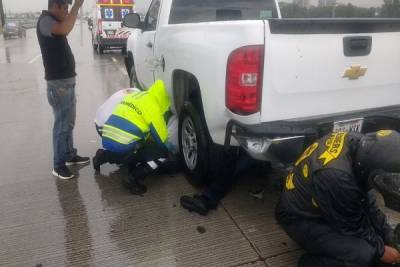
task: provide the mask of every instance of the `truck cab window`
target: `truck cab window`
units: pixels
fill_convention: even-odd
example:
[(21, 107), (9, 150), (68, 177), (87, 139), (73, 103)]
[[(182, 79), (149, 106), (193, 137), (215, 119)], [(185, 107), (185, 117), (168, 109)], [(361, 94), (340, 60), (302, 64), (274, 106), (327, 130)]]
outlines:
[(220, 21), (245, 20), (264, 20), (273, 18), (277, 18), (277, 8), (274, 0), (249, 0), (245, 1), (241, 0), (226, 0), (222, 1), (210, 0), (173, 0), (171, 10), (169, 21), (170, 24), (192, 23)]
[(156, 30), (157, 23), (160, 6), (160, 0), (153, 0), (153, 1), (150, 7), (149, 6), (149, 10), (145, 19), (144, 27), (144, 31), (152, 31)]

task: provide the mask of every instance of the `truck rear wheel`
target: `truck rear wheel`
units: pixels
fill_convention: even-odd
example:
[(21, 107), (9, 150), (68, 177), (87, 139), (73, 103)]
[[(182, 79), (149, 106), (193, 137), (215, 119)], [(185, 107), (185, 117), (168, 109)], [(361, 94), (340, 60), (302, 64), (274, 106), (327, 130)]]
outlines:
[(130, 86), (133, 88), (137, 88), (141, 90), (143, 90), (137, 78), (136, 72), (134, 64), (132, 64), (129, 75), (130, 81)]
[(188, 182), (195, 186), (199, 186), (203, 185), (209, 181), (208, 175), (209, 173), (209, 163), (208, 159), (210, 142), (209, 141), (207, 135), (204, 121), (192, 104), (186, 103), (184, 108), (181, 113), (179, 120), (179, 142), (182, 161)]

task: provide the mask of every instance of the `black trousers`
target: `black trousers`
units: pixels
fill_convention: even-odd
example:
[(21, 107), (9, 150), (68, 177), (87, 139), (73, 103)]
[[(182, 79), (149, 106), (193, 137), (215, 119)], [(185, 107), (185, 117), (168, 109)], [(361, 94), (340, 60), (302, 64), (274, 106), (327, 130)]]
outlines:
[(208, 198), (213, 204), (218, 205), (219, 203), (231, 189), (236, 180), (237, 176), (241, 173), (250, 169), (256, 165), (257, 161), (252, 158), (245, 152), (241, 150), (239, 157), (237, 158), (234, 156), (226, 155), (223, 161), (222, 165), (215, 175), (213, 181), (202, 193), (202, 195)]
[(104, 157), (107, 162), (113, 164), (119, 164), (128, 166), (129, 170), (131, 171), (138, 165), (142, 163), (146, 163), (151, 162), (158, 160), (167, 161), (169, 154), (167, 149), (155, 143), (146, 143), (136, 151), (132, 151), (125, 153), (117, 153), (106, 150), (104, 152)]
[[(276, 210), (276, 218), (287, 234), (306, 251), (299, 261), (299, 267), (359, 267), (367, 267), (380, 266), (376, 248), (363, 239), (352, 236), (347, 236), (340, 234), (328, 225), (327, 221), (314, 219), (299, 219), (289, 218), (286, 213), (287, 209), (279, 204)], [(381, 237), (384, 243), (393, 247), (397, 246), (398, 240), (395, 236), (392, 228), (387, 222), (386, 216), (380, 209), (372, 192), (368, 192), (367, 204), (364, 211), (376, 233)]]

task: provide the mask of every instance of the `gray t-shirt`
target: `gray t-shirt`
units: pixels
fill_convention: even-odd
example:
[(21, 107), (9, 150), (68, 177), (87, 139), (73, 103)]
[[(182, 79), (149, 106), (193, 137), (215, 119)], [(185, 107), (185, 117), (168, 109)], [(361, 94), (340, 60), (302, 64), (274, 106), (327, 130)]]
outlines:
[(41, 34), (47, 37), (54, 37), (52, 33), (52, 29), (54, 25), (56, 22), (56, 20), (50, 16), (44, 16), (40, 21), (39, 26), (39, 30)]

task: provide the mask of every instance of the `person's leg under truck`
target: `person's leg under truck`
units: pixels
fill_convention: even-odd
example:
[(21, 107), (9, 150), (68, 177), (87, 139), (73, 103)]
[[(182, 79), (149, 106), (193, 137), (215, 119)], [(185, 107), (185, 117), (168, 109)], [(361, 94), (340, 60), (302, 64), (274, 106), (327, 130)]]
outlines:
[(299, 245), (304, 249), (307, 253), (302, 256), (299, 261), (299, 267), (368, 267), (373, 266), (374, 263), (375, 249), (364, 240), (355, 237), (340, 235), (323, 222), (315, 220), (304, 220), (289, 224), (281, 224), (287, 234)]
[(226, 155), (223, 165), (219, 170), (214, 177), (214, 181), (206, 188), (202, 194), (210, 200), (214, 205), (218, 205), (221, 199), (229, 192), (236, 180), (238, 174), (243, 172), (249, 169), (256, 164), (256, 161), (249, 156), (246, 152), (242, 151), (241, 152), (238, 159), (233, 159), (231, 155)]
[(75, 124), (76, 112), (75, 83), (64, 83), (61, 81), (49, 81), (48, 83), (47, 94), (48, 100), (53, 110), (54, 116), (53, 137), (54, 167), (57, 168), (63, 166), (67, 160), (71, 159), (76, 155), (76, 151), (73, 146), (73, 129)]

